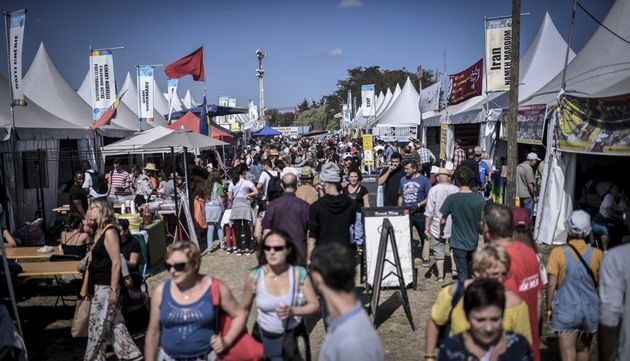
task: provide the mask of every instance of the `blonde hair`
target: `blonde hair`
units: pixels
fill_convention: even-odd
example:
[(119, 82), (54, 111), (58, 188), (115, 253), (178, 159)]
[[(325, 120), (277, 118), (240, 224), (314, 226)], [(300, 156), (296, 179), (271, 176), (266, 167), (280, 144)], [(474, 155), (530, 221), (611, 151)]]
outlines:
[(165, 260), (169, 258), (174, 252), (178, 251), (183, 253), (187, 258), (190, 265), (198, 271), (201, 263), (201, 254), (199, 249), (197, 245), (190, 241), (179, 241), (174, 243), (167, 247), (166, 253), (164, 257)]
[(97, 228), (102, 228), (106, 225), (110, 224), (118, 226), (118, 224), (113, 207), (111, 202), (108, 198), (104, 197), (99, 197), (101, 198), (96, 198), (92, 200), (90, 204), (90, 208), (97, 206), (99, 210), (100, 216), (100, 221)]
[(495, 266), (498, 264), (502, 264), (506, 267), (506, 271), (509, 271), (511, 263), (509, 255), (502, 246), (490, 244), (484, 244), (475, 251), (472, 264), (473, 266), (473, 272), (482, 273)]

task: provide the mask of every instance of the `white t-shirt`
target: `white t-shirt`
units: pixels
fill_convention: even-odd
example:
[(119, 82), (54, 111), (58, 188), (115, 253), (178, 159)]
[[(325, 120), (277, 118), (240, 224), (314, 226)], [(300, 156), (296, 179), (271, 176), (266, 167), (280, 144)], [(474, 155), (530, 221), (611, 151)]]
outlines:
[(231, 183), (230, 181), (228, 191), (232, 193), (234, 198), (244, 198), (246, 197), (248, 193), (250, 193), (252, 188), (254, 188), (254, 184), (250, 181), (246, 179), (241, 179), (235, 186), (232, 181)]
[[(424, 215), (431, 218), (430, 232), (434, 237), (438, 238), (440, 234), (440, 221), (442, 217), (440, 210), (446, 198), (450, 195), (459, 192), (459, 188), (453, 184), (447, 183), (439, 183), (431, 188), (427, 196), (427, 201)], [(450, 238), (452, 223), (451, 217), (450, 215), (444, 228), (444, 238)]]
[(600, 206), (600, 210), (599, 211), (601, 215), (607, 218), (613, 218), (608, 213), (607, 209), (612, 208), (621, 211), (625, 209), (624, 204), (622, 199), (619, 203), (615, 202), (614, 197), (611, 193), (608, 193), (604, 198)]
[(274, 170), (269, 170), (267, 171), (262, 171), (262, 172), (259, 178), (258, 183), (262, 184), (262, 193), (263, 199), (266, 199), (269, 182), (271, 178), (269, 174), (270, 174), (275, 177), (278, 176), (278, 172)]

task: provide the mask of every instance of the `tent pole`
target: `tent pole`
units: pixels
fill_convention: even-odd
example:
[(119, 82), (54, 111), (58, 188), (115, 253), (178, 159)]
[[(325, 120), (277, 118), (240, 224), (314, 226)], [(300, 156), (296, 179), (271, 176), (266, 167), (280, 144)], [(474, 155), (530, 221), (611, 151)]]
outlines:
[(11, 299), (13, 311), (17, 325), (18, 331), (23, 340), (23, 333), (17, 307), (15, 295), (11, 278), (9, 271), (8, 263), (5, 250), (4, 238), (0, 231), (0, 250), (2, 255), (2, 259), (3, 267), (6, 279), (7, 288)]
[(577, 0), (573, 0), (573, 6), (571, 19), (569, 36), (567, 46), (565, 57), (564, 65), (562, 75), (561, 92), (564, 92), (566, 85), (566, 75), (568, 63), (573, 34), (575, 22), (576, 8)]
[[(171, 173), (169, 176), (172, 180), (173, 181), (174, 193), (175, 209), (176, 217), (179, 218), (178, 204), (178, 200), (177, 187), (175, 173), (176, 175), (176, 160), (174, 151), (174, 147), (170, 147), (172, 164), (173, 168)], [(177, 231), (176, 229), (176, 235), (174, 236), (177, 236)]]

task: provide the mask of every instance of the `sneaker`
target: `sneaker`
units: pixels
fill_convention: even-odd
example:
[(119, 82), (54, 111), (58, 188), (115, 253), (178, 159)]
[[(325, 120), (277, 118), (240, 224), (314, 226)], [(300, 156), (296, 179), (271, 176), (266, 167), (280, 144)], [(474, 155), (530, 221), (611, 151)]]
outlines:
[(430, 267), (430, 262), (427, 260), (422, 260), (422, 265), (425, 269), (426, 268)]

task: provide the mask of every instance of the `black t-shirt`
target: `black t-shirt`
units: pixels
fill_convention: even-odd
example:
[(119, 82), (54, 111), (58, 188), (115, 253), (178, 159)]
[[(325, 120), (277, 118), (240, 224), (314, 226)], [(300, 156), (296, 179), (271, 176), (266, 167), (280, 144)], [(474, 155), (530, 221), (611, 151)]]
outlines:
[(475, 178), (476, 186), (480, 186), (481, 185), (481, 181), (479, 171), (479, 166), (477, 162), (472, 159), (466, 159), (458, 166), (466, 166), (470, 168), (474, 173), (475, 174)]
[[(135, 235), (129, 234), (126, 242), (120, 244), (120, 251), (127, 261), (130, 259), (131, 253), (141, 254), (141, 251), (139, 242)], [(129, 269), (130, 272), (134, 272), (138, 271), (138, 266)]]
[[(404, 177), (404, 168), (400, 167), (390, 174), (387, 179), (384, 185), (384, 206), (398, 206), (398, 192), (400, 184), (400, 180)], [(384, 170), (381, 174), (381, 176), (385, 174), (387, 170)]]
[(74, 200), (80, 200), (82, 205), (82, 208), (84, 212), (87, 210), (88, 203), (87, 202), (87, 196), (85, 190), (81, 187), (73, 183), (69, 190), (69, 194), (70, 206), (72, 210), (74, 207)]
[(358, 210), (359, 211), (361, 211), (364, 205), (363, 201), (363, 197), (367, 194), (369, 194), (369, 193), (366, 187), (362, 185), (359, 186), (357, 190), (353, 193), (352, 194), (349, 190), (349, 185), (347, 185), (344, 189), (344, 193), (357, 202)]

